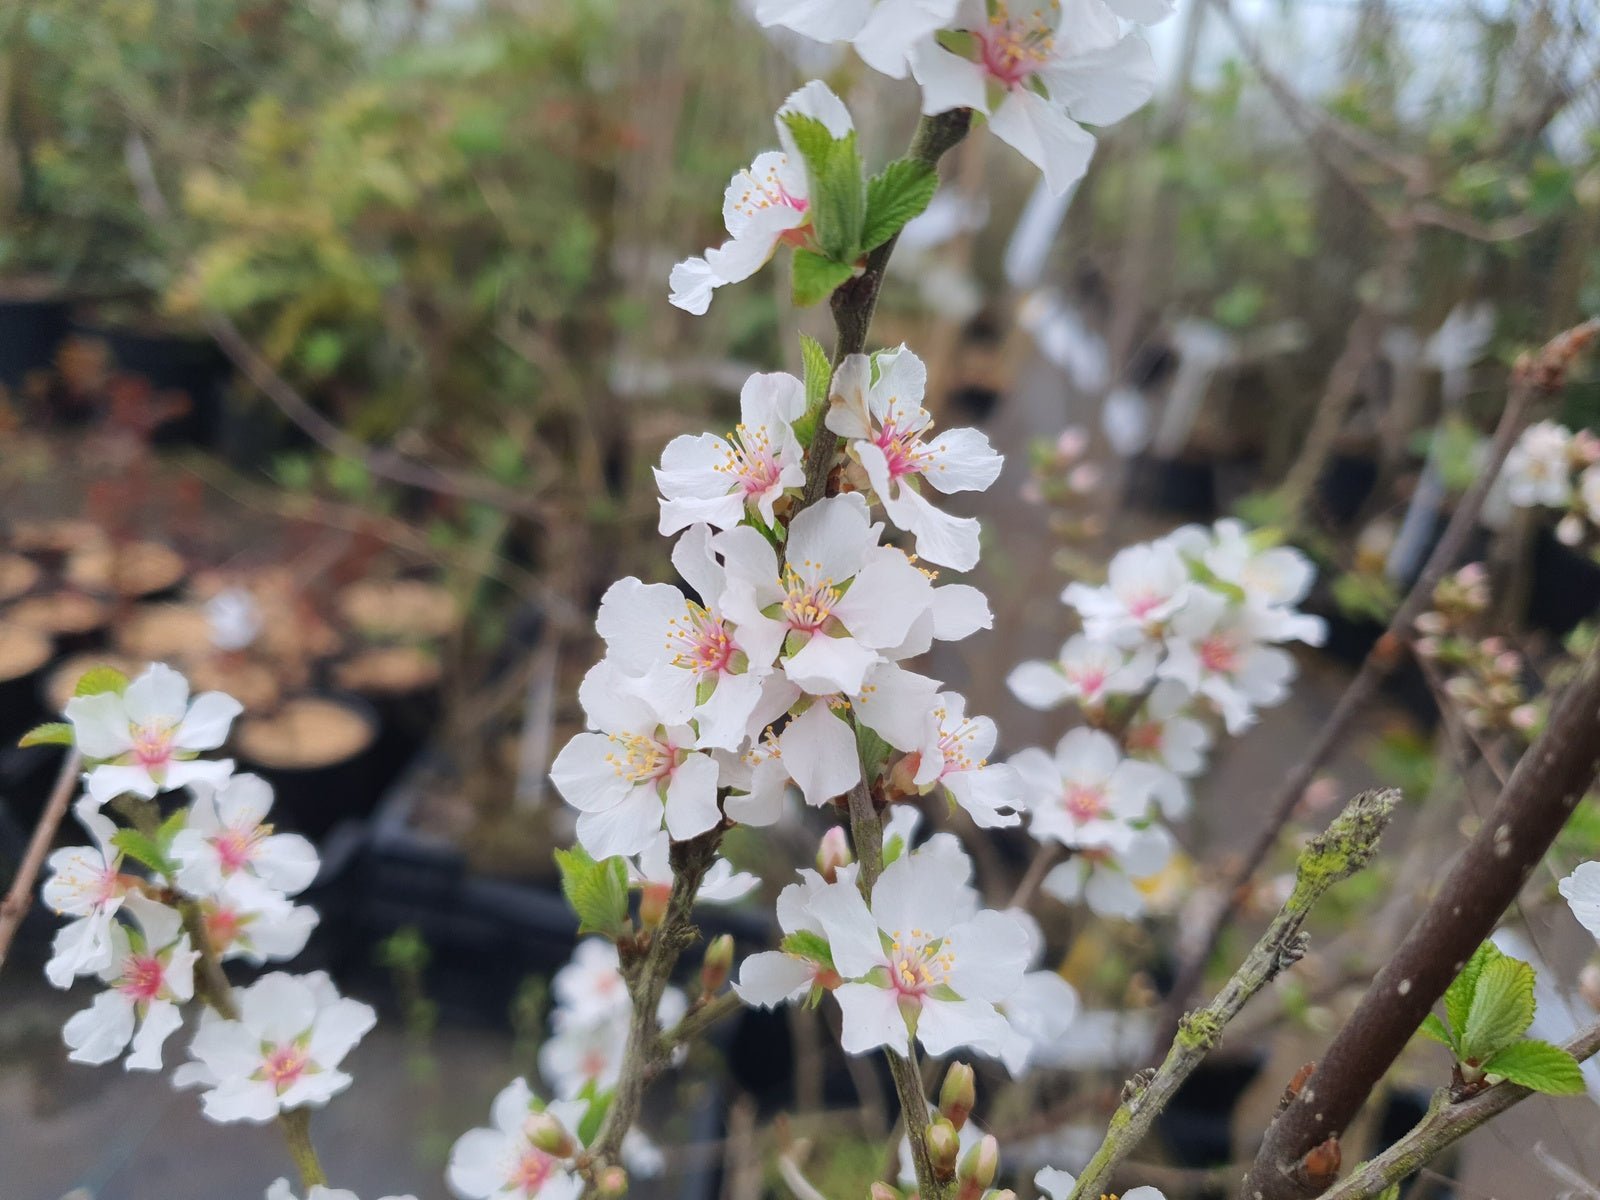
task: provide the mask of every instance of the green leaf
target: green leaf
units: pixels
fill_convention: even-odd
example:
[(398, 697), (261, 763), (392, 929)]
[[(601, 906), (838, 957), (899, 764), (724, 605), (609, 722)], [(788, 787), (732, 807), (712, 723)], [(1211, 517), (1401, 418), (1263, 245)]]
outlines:
[(156, 843), (137, 830), (124, 828), (113, 834), (110, 843), (129, 857), (163, 875), (172, 875), (175, 869)]
[(906, 223), (923, 212), (931, 201), (938, 188), (938, 175), (925, 164), (909, 159), (898, 159), (888, 164), (883, 171), (868, 181), (866, 218), (861, 240), (862, 251), (871, 251), (895, 236)]
[(188, 808), (179, 808), (172, 813), (159, 827), (156, 834), (156, 842), (164, 854), (169, 849), (176, 834), (182, 830), (187, 824)]
[(1529, 965), (1518, 960), (1503, 956), (1486, 964), (1478, 976), (1466, 1022), (1460, 1034), (1460, 1051), (1467, 1059), (1480, 1063), (1518, 1039), (1531, 1024), (1535, 1011), (1534, 989), (1535, 973)]
[(1455, 1042), (1450, 1032), (1439, 1017), (1435, 1014), (1429, 1013), (1418, 1031), (1421, 1035), (1455, 1050)]
[(1584, 1091), (1585, 1084), (1581, 1069), (1576, 1059), (1562, 1048), (1540, 1040), (1526, 1040), (1505, 1047), (1482, 1065), (1487, 1073), (1538, 1092), (1554, 1095), (1571, 1095)]
[(561, 876), (563, 892), (580, 921), (579, 934), (594, 933), (614, 939), (625, 931), (628, 921), (628, 883), (625, 863), (621, 857), (613, 857), (597, 863), (580, 846), (565, 850), (555, 850), (555, 857)]
[(866, 777), (869, 781), (874, 780), (879, 776), (891, 750), (890, 746), (878, 733), (867, 726), (858, 722), (856, 726), (856, 737), (858, 752)]
[(125, 691), (129, 683), (128, 677), (120, 671), (108, 666), (101, 665), (90, 668), (79, 677), (74, 689), (74, 697), (90, 696), (110, 692), (121, 694)]
[(833, 962), (830, 945), (822, 935), (810, 930), (800, 930), (785, 936), (780, 945), (780, 949), (786, 953), (833, 968)]
[(1385, 1188), (1383, 1192), (1378, 1195), (1377, 1200), (1399, 1200), (1400, 1194), (1400, 1184), (1398, 1181)]
[(1449, 1027), (1458, 1034), (1465, 1028), (1469, 1010), (1479, 974), (1487, 963), (1504, 956), (1492, 943), (1484, 942), (1478, 949), (1445, 993), (1444, 1000)]
[(19, 740), (18, 745), (24, 747), (43, 745), (72, 745), (74, 740), (73, 729), (70, 724), (62, 722), (49, 722), (37, 726), (29, 731)]
[(597, 1135), (610, 1107), (615, 1091), (607, 1091), (592, 1098), (588, 1107), (578, 1124), (578, 1128), (575, 1132), (580, 1143), (584, 1145), (590, 1144)]
[(832, 364), (824, 347), (814, 338), (802, 333), (800, 338), (806, 406), (803, 414), (794, 424), (796, 435), (802, 444), (808, 447), (827, 407), (832, 375)]
[(853, 130), (842, 138), (835, 138), (819, 119), (796, 113), (788, 113), (782, 118), (807, 166), (810, 185), (809, 215), (814, 239), (825, 256), (838, 261), (852, 261), (860, 255), (863, 230), (866, 218), (867, 198), (856, 134)]
[(853, 276), (854, 268), (846, 263), (834, 261), (808, 250), (800, 249), (793, 255), (793, 300), (798, 306), (805, 307), (815, 304), (826, 298), (840, 285)]

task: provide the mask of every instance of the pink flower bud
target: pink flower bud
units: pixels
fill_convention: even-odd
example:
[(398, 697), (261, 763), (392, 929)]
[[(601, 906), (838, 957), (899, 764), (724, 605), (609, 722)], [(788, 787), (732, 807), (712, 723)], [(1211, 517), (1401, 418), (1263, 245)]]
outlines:
[(1522, 732), (1529, 732), (1535, 727), (1538, 721), (1538, 712), (1535, 706), (1531, 704), (1522, 704), (1513, 709), (1510, 713), (1508, 718), (1512, 727)]
[(576, 1146), (570, 1134), (555, 1117), (546, 1112), (530, 1114), (524, 1122), (523, 1129), (528, 1141), (545, 1153), (558, 1158), (569, 1158), (576, 1152)]
[(962, 1129), (976, 1102), (975, 1087), (975, 1072), (969, 1064), (957, 1061), (951, 1064), (943, 1081), (939, 1095), (939, 1111), (958, 1131)]
[(956, 1175), (964, 1191), (971, 1188), (975, 1196), (980, 1196), (992, 1183), (998, 1170), (999, 1160), (998, 1141), (993, 1135), (985, 1135), (980, 1142), (970, 1148), (962, 1158)]
[(1442, 635), (1449, 631), (1450, 623), (1447, 617), (1442, 613), (1435, 611), (1423, 612), (1414, 622), (1415, 629), (1420, 633), (1427, 635)]
[(835, 882), (839, 868), (850, 865), (854, 861), (845, 830), (842, 826), (832, 826), (821, 838), (815, 862), (818, 873), (829, 883)]
[(621, 1166), (613, 1165), (602, 1170), (596, 1178), (596, 1188), (601, 1196), (612, 1200), (625, 1194), (628, 1189), (628, 1177), (626, 1172)]
[(1056, 453), (1063, 462), (1070, 462), (1080, 457), (1088, 447), (1088, 435), (1081, 426), (1069, 426), (1061, 432), (1056, 443)]
[(719, 991), (727, 981), (731, 970), (734, 953), (734, 943), (731, 934), (721, 934), (708, 945), (702, 961), (701, 986), (704, 994), (710, 996)]
[(1076, 494), (1085, 495), (1099, 487), (1102, 477), (1102, 472), (1096, 464), (1084, 463), (1073, 469), (1068, 475), (1067, 482), (1069, 489)]
[(1585, 1002), (1600, 1013), (1600, 964), (1591, 963), (1584, 967), (1580, 973), (1579, 980), (1579, 990)]
[(1583, 520), (1578, 514), (1569, 512), (1558, 522), (1555, 532), (1556, 539), (1564, 545), (1571, 547), (1579, 545), (1583, 541), (1585, 530), (1585, 524)]
[(944, 1183), (955, 1176), (957, 1161), (960, 1149), (958, 1132), (948, 1120), (939, 1117), (926, 1128), (925, 1140), (936, 1178)]
[(671, 884), (646, 883), (642, 889), (639, 913), (640, 924), (647, 930), (653, 930), (660, 926), (666, 915), (671, 895)]

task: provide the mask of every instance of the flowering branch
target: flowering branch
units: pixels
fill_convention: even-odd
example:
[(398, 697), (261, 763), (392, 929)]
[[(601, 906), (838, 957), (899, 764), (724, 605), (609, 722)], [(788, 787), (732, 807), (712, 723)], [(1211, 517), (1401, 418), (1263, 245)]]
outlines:
[(1308, 844), (1299, 857), (1294, 888), (1285, 904), (1232, 977), (1208, 1006), (1185, 1016), (1162, 1064), (1146, 1078), (1138, 1076), (1129, 1084), (1123, 1104), (1112, 1117), (1105, 1140), (1079, 1178), (1070, 1200), (1099, 1196), (1109, 1188), (1117, 1167), (1138, 1148), (1158, 1115), (1220, 1039), (1226, 1027), (1252, 997), (1305, 953), (1307, 935), (1301, 930), (1312, 908), (1331, 887), (1364, 868), (1371, 860), (1401, 793), (1392, 790), (1360, 793), (1328, 827)]
[(0, 969), (4, 966), (10, 946), (31, 905), (35, 883), (74, 793), (82, 758), (74, 749), (68, 751), (44, 810), (33, 832), (25, 855), (0, 906)]
[(1268, 806), (1268, 815), (1253, 844), (1221, 886), (1221, 900), (1205, 932), (1181, 967), (1168, 997), (1159, 1044), (1171, 1037), (1186, 1002), (1197, 987), (1227, 925), (1236, 914), (1247, 884), (1269, 855), (1313, 777), (1357, 715), (1365, 711), (1385, 678), (1395, 669), (1416, 618), (1427, 608), (1441, 579), (1455, 563), (1475, 527), (1487, 497), (1536, 400), (1550, 396), (1563, 386), (1569, 364), (1600, 334), (1600, 321), (1591, 320), (1557, 336), (1517, 364), (1511, 389), (1482, 466), (1453, 513), (1439, 541), (1413, 585), (1309, 747), (1283, 779)]
[(1600, 771), (1600, 650), (1597, 646), (1557, 704), (1546, 730), (1521, 759), (1497, 802), (1397, 951), (1377, 976), (1299, 1094), (1270, 1127), (1241, 1194), (1254, 1200), (1304, 1200), (1318, 1195), (1333, 1182), (1338, 1166), (1338, 1137), (1479, 945), (1489, 936)]
[[(1324, 1200), (1361, 1200), (1380, 1195), (1387, 1187), (1414, 1174), (1433, 1157), (1486, 1122), (1536, 1093), (1532, 1090), (1506, 1081), (1492, 1086), (1465, 1101), (1453, 1102), (1448, 1088), (1437, 1091), (1425, 1117), (1385, 1152), (1357, 1167), (1355, 1171), (1324, 1194)], [(1561, 1047), (1580, 1063), (1600, 1052), (1600, 1021), (1577, 1033)]]

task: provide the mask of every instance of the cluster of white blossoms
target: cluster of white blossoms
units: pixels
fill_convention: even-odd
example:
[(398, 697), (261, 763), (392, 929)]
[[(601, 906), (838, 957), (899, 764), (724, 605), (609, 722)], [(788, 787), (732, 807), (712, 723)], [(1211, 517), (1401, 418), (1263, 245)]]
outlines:
[(1315, 576), (1306, 557), (1229, 518), (1208, 527), (1187, 525), (1160, 539), (1124, 548), (1112, 559), (1104, 586), (1071, 583), (1061, 597), (1081, 618), (1082, 630), (1068, 639), (1055, 660), (1023, 662), (1007, 678), (1012, 693), (1031, 707), (1047, 711), (1069, 703), (1077, 707), (1086, 723), (1067, 732), (1051, 754), (1035, 747), (1018, 752), (1008, 762), (1022, 780), (1031, 835), (1071, 850), (1072, 859), (1052, 869), (1044, 890), (1068, 902), (1081, 899), (1102, 916), (1134, 917), (1145, 909), (1145, 894), (1139, 884), (1160, 872), (1173, 854), (1173, 840), (1160, 820), (1181, 818), (1190, 804), (1189, 781), (1205, 770), (1214, 717), (1234, 736), (1252, 726), (1259, 710), (1282, 702), (1297, 668), (1283, 642), (1322, 643), (1326, 629), (1321, 619), (1297, 611)]
[(1564, 511), (1557, 527), (1557, 537), (1567, 545), (1580, 545), (1591, 527), (1600, 526), (1600, 438), (1587, 430), (1575, 431), (1549, 420), (1536, 423), (1524, 430), (1509, 453), (1495, 485), (1496, 498), (1512, 506), (1522, 508), (1545, 507)]

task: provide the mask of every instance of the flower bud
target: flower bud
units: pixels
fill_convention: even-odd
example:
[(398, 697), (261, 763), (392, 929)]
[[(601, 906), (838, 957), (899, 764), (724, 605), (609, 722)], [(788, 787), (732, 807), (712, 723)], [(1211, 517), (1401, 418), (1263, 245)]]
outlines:
[(993, 1183), (999, 1164), (998, 1140), (992, 1135), (985, 1135), (980, 1142), (970, 1148), (962, 1158), (956, 1175), (964, 1192), (970, 1188), (975, 1198)]
[(571, 1135), (557, 1119), (547, 1112), (537, 1112), (527, 1117), (523, 1126), (524, 1133), (530, 1143), (543, 1152), (557, 1158), (569, 1158), (576, 1152), (576, 1146)]
[(1583, 968), (1579, 977), (1579, 992), (1583, 999), (1596, 1011), (1600, 1013), (1600, 965), (1591, 963)]
[(842, 826), (833, 826), (823, 836), (820, 842), (815, 863), (818, 873), (829, 883), (836, 882), (838, 869), (849, 865), (854, 861), (845, 831)]
[(651, 930), (658, 928), (666, 916), (671, 894), (671, 886), (666, 884), (646, 883), (642, 890), (639, 912), (640, 922), (644, 929)]
[(1073, 425), (1064, 429), (1058, 437), (1055, 448), (1058, 458), (1063, 462), (1070, 462), (1080, 457), (1087, 450), (1089, 441), (1087, 432), (1080, 426)]
[(1448, 632), (1449, 622), (1445, 615), (1436, 611), (1430, 611), (1419, 614), (1414, 623), (1414, 627), (1419, 633), (1427, 635), (1438, 635)]
[(969, 1064), (957, 1061), (952, 1063), (948, 1069), (940, 1090), (938, 1103), (939, 1111), (958, 1131), (963, 1128), (975, 1105), (975, 1071)]
[(612, 1198), (620, 1197), (628, 1191), (628, 1177), (626, 1171), (620, 1166), (614, 1165), (605, 1168), (598, 1174), (595, 1181), (596, 1189), (601, 1197)]
[(999, 1190), (990, 1190), (984, 1194), (983, 1200), (1016, 1200), (1016, 1193), (1010, 1189), (1001, 1189)]
[(1508, 719), (1513, 728), (1525, 733), (1533, 730), (1538, 721), (1538, 710), (1533, 704), (1522, 704), (1513, 709), (1509, 714)]
[(721, 934), (709, 944), (704, 955), (700, 976), (703, 993), (708, 996), (713, 995), (720, 990), (727, 981), (731, 970), (734, 952), (734, 943), (731, 934)]
[(942, 1183), (954, 1177), (960, 1148), (958, 1132), (949, 1121), (939, 1118), (926, 1128), (925, 1139), (935, 1176)]
[(913, 752), (900, 756), (887, 773), (885, 789), (890, 800), (917, 795), (920, 789), (916, 781), (916, 776), (921, 767), (922, 761), (920, 752)]
[(895, 1187), (881, 1180), (873, 1182), (870, 1188), (870, 1200), (903, 1200), (902, 1193)]

